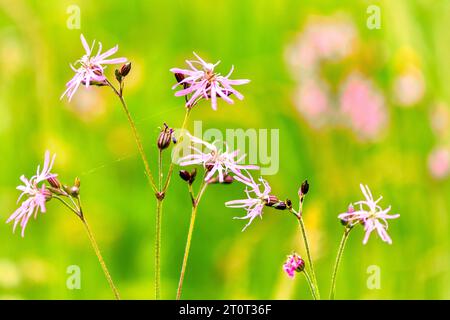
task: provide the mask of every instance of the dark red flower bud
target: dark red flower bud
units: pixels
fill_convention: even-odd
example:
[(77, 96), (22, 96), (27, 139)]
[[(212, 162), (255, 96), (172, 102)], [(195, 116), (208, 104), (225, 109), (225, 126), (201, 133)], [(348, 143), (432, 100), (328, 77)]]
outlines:
[(307, 180), (305, 180), (302, 184), (299, 191), (299, 195), (300, 197), (306, 195), (308, 193), (309, 189), (309, 184)]
[(47, 179), (48, 183), (54, 188), (56, 189), (60, 189), (61, 188), (61, 184), (57, 178), (56, 177), (52, 177)]
[(164, 122), (164, 126), (160, 133), (160, 134), (157, 141), (157, 145), (160, 150), (163, 150), (167, 148), (170, 144), (172, 140), (173, 133), (173, 129), (168, 127)]
[(120, 74), (122, 77), (126, 77), (129, 73), (131, 70), (131, 62), (129, 62), (124, 64), (123, 64), (120, 70)]

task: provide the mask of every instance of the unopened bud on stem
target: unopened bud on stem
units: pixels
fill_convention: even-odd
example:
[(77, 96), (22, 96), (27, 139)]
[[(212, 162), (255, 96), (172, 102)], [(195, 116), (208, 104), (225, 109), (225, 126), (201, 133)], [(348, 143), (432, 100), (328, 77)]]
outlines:
[(163, 150), (167, 148), (170, 144), (172, 139), (173, 133), (173, 129), (168, 127), (164, 122), (164, 126), (161, 131), (157, 141), (157, 145), (160, 150)]

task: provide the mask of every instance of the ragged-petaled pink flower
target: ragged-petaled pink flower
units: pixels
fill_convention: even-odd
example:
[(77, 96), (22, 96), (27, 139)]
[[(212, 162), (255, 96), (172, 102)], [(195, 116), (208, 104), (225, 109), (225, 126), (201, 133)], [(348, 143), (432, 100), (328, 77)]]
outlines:
[(62, 94), (61, 99), (67, 95), (69, 102), (81, 84), (83, 84), (87, 87), (92, 84), (104, 84), (106, 78), (104, 74), (105, 65), (112, 64), (119, 64), (127, 62), (127, 59), (122, 57), (120, 58), (107, 59), (118, 51), (118, 45), (101, 54), (102, 48), (102, 44), (98, 42), (98, 50), (96, 54), (94, 54), (95, 40), (93, 42), (91, 48), (82, 34), (80, 36), (82, 44), (86, 53), (72, 65), (70, 65), (75, 74), (73, 78), (67, 83), (65, 92)]
[(382, 197), (382, 195), (375, 201), (370, 190), (367, 185), (360, 184), (361, 191), (366, 199), (355, 203), (355, 205), (359, 205), (359, 210), (348, 210), (348, 211), (337, 216), (342, 221), (346, 221), (353, 225), (359, 223), (364, 226), (365, 236), (363, 240), (363, 244), (366, 244), (372, 231), (376, 231), (382, 240), (390, 244), (393, 242), (387, 232), (388, 226), (387, 219), (395, 219), (401, 216), (398, 214), (390, 215), (387, 213), (391, 210), (391, 206), (383, 210), (378, 204)]
[(7, 223), (9, 223), (14, 220), (13, 230), (14, 232), (19, 223), (22, 229), (21, 235), (24, 236), (25, 229), (29, 220), (33, 215), (36, 219), (38, 212), (46, 213), (46, 208), (45, 204), (51, 197), (51, 192), (46, 188), (45, 184), (39, 185), (40, 183), (56, 176), (56, 174), (52, 174), (51, 170), (54, 162), (55, 154), (50, 161), (50, 152), (46, 150), (44, 163), (42, 169), (38, 166), (36, 175), (28, 179), (23, 175), (19, 179), (24, 183), (16, 188), (22, 192), (17, 201), (20, 202), (23, 197), (28, 197), (21, 204), (19, 208), (8, 218)]
[[(248, 170), (259, 169), (259, 167), (255, 165), (248, 165), (238, 164), (242, 162), (246, 155), (244, 154), (238, 157), (240, 150), (230, 151), (227, 144), (224, 149), (216, 147), (219, 142), (217, 140), (212, 143), (207, 142), (194, 136), (187, 134), (191, 141), (195, 144), (200, 145), (199, 148), (192, 146), (190, 147), (193, 152), (181, 158), (178, 162), (180, 166), (197, 165), (201, 165), (209, 172), (206, 174), (205, 181), (207, 181), (217, 174), (220, 183), (224, 182), (224, 179), (227, 174), (232, 173), (242, 179), (247, 179), (241, 172), (241, 170)], [(206, 148), (205, 152), (201, 151)]]
[(239, 176), (235, 176), (235, 179), (247, 185), (245, 192), (248, 198), (244, 199), (236, 200), (229, 201), (225, 203), (226, 206), (232, 208), (244, 208), (247, 212), (246, 216), (240, 217), (236, 217), (233, 219), (249, 219), (249, 221), (244, 227), (242, 231), (244, 231), (252, 222), (258, 216), (262, 218), (263, 209), (266, 204), (270, 201), (270, 196), (271, 188), (267, 182), (267, 181), (260, 177), (259, 180), (264, 188), (261, 192), (260, 184), (256, 183), (250, 174), (249, 177), (245, 179), (240, 178)]
[(294, 254), (288, 256), (286, 261), (283, 265), (283, 269), (287, 274), (290, 278), (294, 278), (295, 274), (295, 272), (301, 272), (304, 270), (305, 266), (305, 262), (298, 254), (294, 253)]
[(221, 98), (231, 105), (235, 102), (229, 97), (232, 94), (242, 101), (243, 95), (232, 87), (234, 85), (242, 85), (251, 82), (247, 79), (243, 79), (233, 80), (229, 78), (234, 70), (234, 66), (233, 65), (229, 73), (225, 76), (215, 72), (215, 67), (221, 62), (219, 61), (214, 64), (206, 62), (195, 53), (194, 54), (198, 60), (186, 60), (186, 62), (191, 69), (173, 68), (169, 70), (174, 73), (179, 82), (173, 86), (173, 89), (180, 85), (184, 88), (183, 89), (175, 93), (175, 96), (184, 96), (191, 95), (186, 104), (188, 108), (193, 107), (200, 99), (211, 99), (211, 106), (215, 111), (217, 108), (217, 98)]
[(445, 179), (450, 173), (450, 149), (443, 147), (436, 147), (430, 154), (428, 158), (428, 164), (429, 170), (432, 176), (436, 179)]

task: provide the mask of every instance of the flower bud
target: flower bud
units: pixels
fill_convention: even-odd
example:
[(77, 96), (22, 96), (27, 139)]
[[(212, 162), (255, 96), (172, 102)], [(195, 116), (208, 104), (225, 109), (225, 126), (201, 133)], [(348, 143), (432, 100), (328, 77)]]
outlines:
[(189, 172), (186, 170), (180, 170), (179, 173), (179, 177), (180, 175), (181, 179), (187, 182), (189, 181), (191, 177)]
[(309, 190), (309, 184), (307, 180), (305, 180), (302, 184), (300, 188), (298, 193), (300, 197), (301, 197), (307, 194)]
[(61, 187), (61, 185), (59, 181), (56, 177), (51, 177), (47, 179), (48, 182), (52, 187), (56, 189), (60, 189)]
[(122, 77), (126, 77), (129, 73), (131, 69), (131, 62), (129, 62), (124, 64), (123, 64), (120, 70), (120, 74)]
[(302, 272), (305, 268), (305, 262), (301, 257), (297, 255), (296, 258), (297, 262), (297, 266), (296, 271), (298, 272)]
[(164, 150), (165, 149), (169, 146), (172, 139), (173, 131), (173, 129), (168, 127), (167, 124), (164, 123), (164, 127), (161, 131), (157, 141), (157, 145), (160, 150)]
[(80, 187), (81, 182), (79, 178), (77, 176), (74, 181), (74, 186), (78, 188)]
[(278, 210), (283, 210), (287, 209), (287, 206), (285, 202), (281, 201), (279, 201), (279, 202), (273, 205), (272, 207)]
[(115, 69), (115, 72), (114, 72), (116, 80), (120, 83), (122, 80), (122, 76), (119, 70), (117, 69)]
[(69, 189), (69, 194), (74, 197), (78, 197), (79, 195), (79, 191), (80, 193), (79, 187), (73, 186)]
[(267, 199), (266, 200), (266, 206), (270, 206), (270, 207), (274, 205), (279, 202), (279, 199), (274, 195), (269, 195)]
[(180, 169), (179, 174), (181, 178), (182, 179), (187, 182), (191, 185), (195, 180), (197, 172), (198, 171), (194, 168), (191, 172), (189, 172), (186, 170), (181, 170)]
[(290, 199), (286, 199), (285, 203), (288, 209), (292, 209), (292, 201)]

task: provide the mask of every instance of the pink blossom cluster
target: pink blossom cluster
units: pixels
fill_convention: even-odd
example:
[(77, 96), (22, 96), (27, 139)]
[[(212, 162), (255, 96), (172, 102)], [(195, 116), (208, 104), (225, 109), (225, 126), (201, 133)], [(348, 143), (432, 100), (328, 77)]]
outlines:
[(353, 24), (347, 19), (337, 16), (330, 17), (317, 17), (309, 21), (304, 29), (287, 51), (287, 61), (292, 74), (298, 83), (294, 98), (294, 102), (298, 110), (311, 126), (317, 129), (324, 126), (347, 127), (353, 131), (360, 141), (376, 140), (382, 133), (386, 127), (389, 118), (384, 96), (371, 80), (358, 71), (352, 70), (344, 72), (342, 79), (336, 85), (328, 82), (322, 75), (322, 71), (327, 65), (334, 64), (339, 65), (351, 56), (358, 42), (357, 33)]

